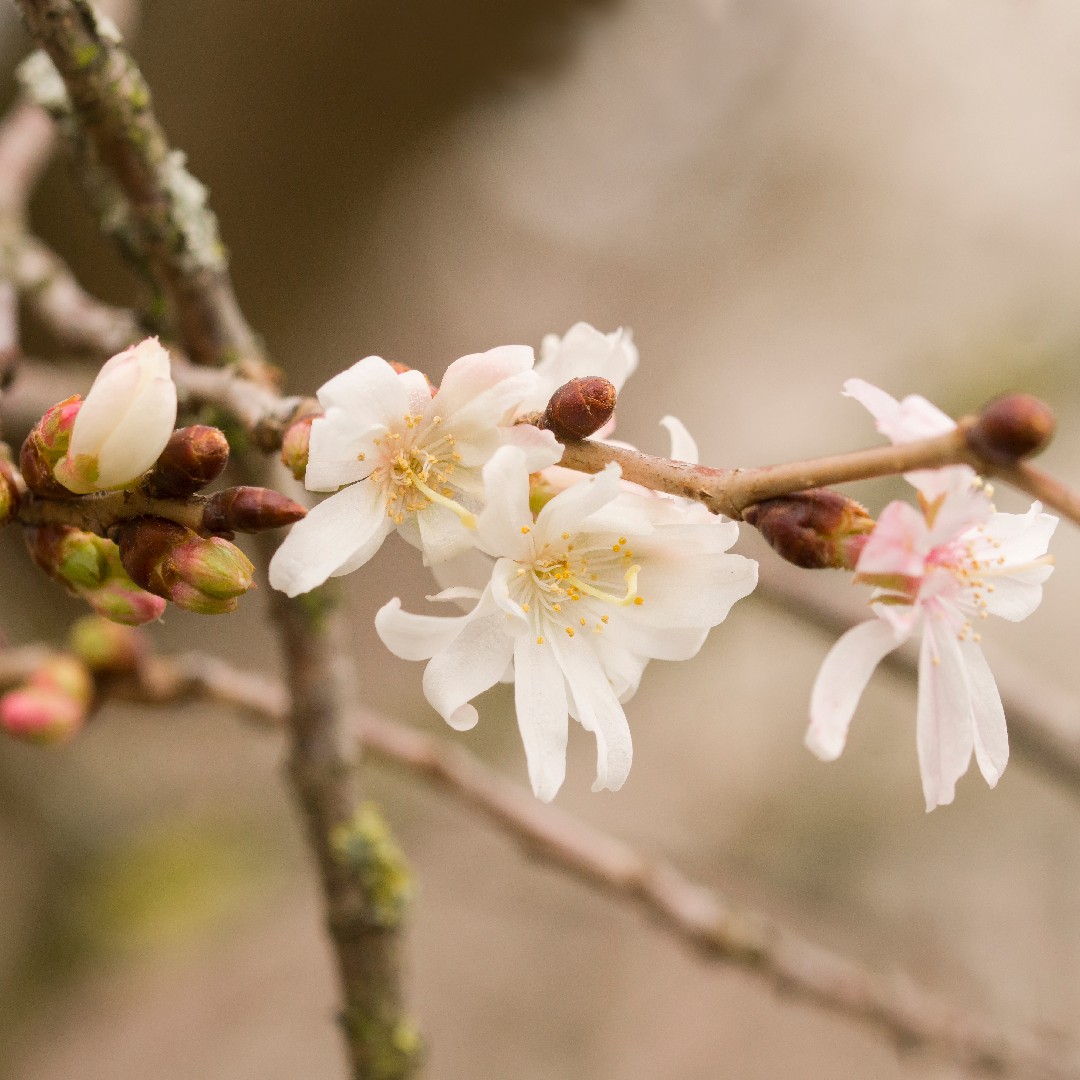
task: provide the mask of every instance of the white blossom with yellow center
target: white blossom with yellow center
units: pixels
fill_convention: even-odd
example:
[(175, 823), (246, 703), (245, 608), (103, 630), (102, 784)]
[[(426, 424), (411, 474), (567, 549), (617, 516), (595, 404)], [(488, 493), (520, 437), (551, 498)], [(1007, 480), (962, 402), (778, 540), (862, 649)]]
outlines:
[(520, 446), (530, 469), (538, 470), (557, 462), (562, 451), (551, 434), (527, 425), (510, 426), (513, 415), (537, 384), (530, 347), (506, 346), (461, 358), (449, 366), (436, 394), (419, 371), (398, 372), (380, 357), (367, 357), (325, 384), (317, 395), (327, 413), (312, 423), (305, 484), (311, 490), (336, 492), (297, 523), (270, 563), (270, 584), (292, 596), (308, 591), (334, 576), (348, 573), (366, 563), (394, 529), (423, 552), (425, 563), (437, 563), (471, 547), (476, 515), (484, 503), (483, 466), (501, 445)]
[(384, 643), (399, 657), (428, 661), (423, 684), (428, 701), (455, 728), (466, 731), (478, 721), (472, 699), (503, 677), (512, 663), (516, 710), (534, 792), (543, 800), (552, 799), (564, 780), (569, 715), (596, 736), (597, 776), (594, 790), (620, 788), (631, 765), (631, 736), (622, 703), (633, 696), (648, 659), (683, 660), (696, 655), (708, 633), (756, 583), (757, 563), (726, 552), (737, 537), (737, 525), (666, 497), (628, 490), (614, 465), (557, 493), (534, 518), (529, 507), (528, 465), (519, 448), (501, 448), (484, 470), (488, 502), (478, 521), (477, 546), (496, 560), (484, 589), (448, 588), (432, 600), (476, 600), (470, 613), (456, 618), (404, 613), (397, 598), (379, 610), (375, 625)]

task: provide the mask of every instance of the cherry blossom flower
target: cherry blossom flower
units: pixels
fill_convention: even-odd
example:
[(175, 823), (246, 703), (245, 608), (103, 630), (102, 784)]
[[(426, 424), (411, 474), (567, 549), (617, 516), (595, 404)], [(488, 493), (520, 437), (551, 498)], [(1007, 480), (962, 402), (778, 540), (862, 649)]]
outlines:
[(177, 409), (176, 388), (171, 378), (169, 354), (155, 338), (150, 338), (114, 356), (104, 364), (75, 417), (66, 456), (55, 466), (54, 476), (70, 491), (80, 494), (125, 487), (152, 466), (167, 444), (175, 424)]
[[(945, 434), (957, 427), (954, 420), (926, 399), (918, 395), (909, 395), (899, 402), (884, 391), (861, 379), (853, 378), (844, 382), (844, 395), (855, 399), (867, 409), (875, 419), (877, 430), (896, 445)], [(930, 502), (948, 493), (962, 493), (977, 483), (976, 471), (966, 465), (958, 465), (945, 468), (913, 471), (905, 474), (905, 478)]]
[(367, 357), (326, 383), (317, 394), (327, 413), (312, 422), (305, 485), (312, 491), (336, 491), (297, 523), (270, 563), (270, 582), (292, 597), (322, 584), (328, 577), (349, 573), (368, 561), (394, 529), (423, 552), (425, 563), (435, 563), (469, 548), (483, 498), (483, 466), (502, 444), (519, 445), (532, 471), (557, 462), (562, 451), (551, 434), (528, 425), (508, 426), (516, 410), (538, 384), (530, 347), (507, 346), (461, 358), (449, 366), (435, 394), (422, 373), (412, 370), (398, 372), (378, 356)]
[(918, 634), (922, 635), (918, 666), (917, 747), (927, 811), (953, 801), (956, 781), (966, 772), (973, 752), (986, 782), (994, 787), (1008, 760), (1008, 740), (1004, 713), (997, 687), (979, 645), (981, 621), (991, 613), (1015, 622), (1030, 616), (1042, 599), (1042, 584), (1052, 572), (1051, 557), (1045, 553), (1058, 520), (1035, 503), (1026, 514), (996, 513), (983, 490), (949, 493), (924, 512), (899, 501), (886, 506), (858, 561), (856, 580), (877, 586), (871, 601), (876, 619), (857, 625), (840, 638), (826, 658), (813, 687), (807, 745), (820, 759), (833, 760), (841, 754), (853, 713), (875, 667), (885, 655)]
[(484, 469), (489, 502), (479, 517), (477, 547), (497, 559), (483, 589), (449, 588), (429, 599), (447, 601), (475, 600), (473, 609), (461, 617), (442, 617), (405, 613), (394, 598), (376, 616), (376, 628), (387, 647), (401, 658), (428, 661), (423, 682), (426, 698), (453, 728), (466, 731), (478, 721), (472, 699), (505, 676), (512, 663), (516, 710), (534, 793), (546, 802), (554, 797), (564, 778), (569, 714), (597, 737), (597, 778), (593, 790), (617, 790), (627, 778), (632, 754), (630, 731), (622, 705), (635, 693), (648, 659), (683, 660), (698, 653), (710, 628), (723, 621), (734, 602), (751, 592), (757, 579), (757, 563), (726, 551), (737, 538), (737, 524), (711, 516), (702, 506), (684, 507), (672, 499), (626, 491), (617, 465), (557, 491), (534, 517), (529, 505), (528, 465), (520, 448), (501, 449)]

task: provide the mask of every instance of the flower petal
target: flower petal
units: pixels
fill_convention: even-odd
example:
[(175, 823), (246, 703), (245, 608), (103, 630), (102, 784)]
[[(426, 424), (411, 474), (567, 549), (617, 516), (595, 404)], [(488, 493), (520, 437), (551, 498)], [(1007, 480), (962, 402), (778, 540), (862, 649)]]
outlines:
[(568, 685), (578, 719), (585, 729), (594, 733), (597, 743), (597, 777), (592, 790), (619, 790), (628, 776), (632, 759), (632, 740), (626, 716), (592, 649), (582, 639), (569, 639), (556, 635), (551, 643)]
[(333, 491), (347, 484), (366, 479), (378, 463), (379, 453), (374, 440), (384, 437), (388, 430), (384, 423), (366, 429), (358, 425), (355, 415), (333, 405), (323, 417), (318, 417), (311, 423), (308, 462), (304, 478), (306, 489), (314, 491)]
[(895, 575), (917, 578), (923, 575), (930, 548), (928, 527), (922, 515), (913, 505), (895, 500), (884, 508), (858, 559), (856, 572), (867, 575)]
[(564, 676), (550, 645), (539, 645), (529, 636), (521, 636), (514, 645), (515, 705), (518, 724), (524, 746), (530, 779), (535, 795), (544, 802), (551, 801), (559, 789), (565, 776), (566, 752), (568, 737), (568, 710)]
[(367, 561), (379, 548), (392, 527), (383, 505), (381, 489), (365, 481), (345, 488), (317, 505), (300, 521), (295, 524), (271, 561), (269, 575), (271, 586), (292, 597), (316, 587), (347, 565), (353, 569)]
[[(527, 346), (509, 345), (462, 357), (450, 364), (445, 373), (432, 405), (448, 424), (471, 424), (488, 419), (490, 415), (501, 416), (520, 401), (535, 384), (533, 349)], [(511, 381), (525, 374), (525, 380)]]
[(318, 390), (318, 399), (324, 407), (339, 406), (353, 417), (357, 428), (364, 430), (389, 421), (403, 419), (409, 407), (408, 383), (402, 381), (397, 372), (380, 356), (368, 356), (331, 379)]
[(467, 730), (475, 726), (479, 715), (469, 701), (495, 684), (503, 674), (513, 654), (513, 639), (505, 633), (506, 616), (501, 610), (488, 614), (490, 609), (482, 599), (473, 613), (466, 617), (460, 633), (430, 660), (423, 677), (424, 693), (430, 703), (451, 726), (458, 730)]
[(375, 628), (384, 645), (395, 655), (406, 660), (428, 660), (448, 647), (474, 616), (475, 612), (460, 616), (435, 616), (402, 611), (400, 598), (394, 598), (377, 611), (375, 618)]
[(699, 463), (699, 452), (697, 444), (683, 423), (675, 417), (670, 415), (666, 415), (658, 421), (669, 433), (671, 442), (669, 455), (672, 459), (693, 464)]
[(713, 627), (723, 621), (736, 601), (750, 594), (757, 584), (758, 568), (756, 561), (737, 555), (726, 553), (696, 557), (692, 562), (643, 560), (639, 581), (643, 602), (633, 614), (650, 625), (660, 627)]
[(533, 473), (557, 464), (562, 457), (563, 449), (552, 432), (540, 429), (530, 424), (515, 424), (499, 429), (500, 437), (505, 445), (517, 446), (524, 452), (527, 471)]
[(533, 520), (529, 505), (529, 476), (524, 452), (516, 446), (504, 446), (498, 450), (485, 467), (483, 473), (486, 498), (486, 506), (479, 516), (476, 537), (477, 545), (492, 556), (525, 559), (533, 546), (528, 534), (532, 531)]
[(883, 657), (901, 644), (903, 639), (887, 622), (872, 620), (858, 625), (847, 631), (834, 645), (827, 656), (816, 678), (811, 697), (810, 724), (804, 740), (807, 747), (822, 760), (831, 761), (839, 757), (845, 746), (848, 729), (859, 700), (873, 672)]
[(971, 694), (974, 744), (977, 763), (987, 783), (993, 788), (1004, 772), (1009, 756), (1009, 745), (1005, 714), (996, 682), (980, 647), (974, 641), (961, 641), (960, 648), (966, 667)]
[[(103, 443), (98, 456), (98, 477), (96, 487), (102, 489), (121, 487), (151, 467), (162, 453), (172, 434), (177, 414), (177, 394), (175, 385), (169, 376), (154, 378), (141, 388), (136, 402), (126, 412)], [(77, 430), (81, 410), (74, 423)]]
[(613, 463), (607, 465), (603, 471), (590, 477), (585, 481), (571, 486), (558, 493), (544, 506), (537, 518), (534, 529), (538, 543), (549, 538), (553, 540), (564, 532), (577, 532), (585, 518), (610, 502), (620, 494), (620, 467)]
[(473, 546), (475, 533), (464, 525), (455, 512), (446, 507), (432, 503), (416, 513), (415, 517), (418, 527), (424, 565), (429, 566), (463, 554)]
[(917, 724), (917, 747), (927, 812), (954, 800), (956, 781), (967, 771), (974, 745), (971, 691), (959, 641), (953, 632), (933, 617), (924, 619), (924, 632), (919, 661)]

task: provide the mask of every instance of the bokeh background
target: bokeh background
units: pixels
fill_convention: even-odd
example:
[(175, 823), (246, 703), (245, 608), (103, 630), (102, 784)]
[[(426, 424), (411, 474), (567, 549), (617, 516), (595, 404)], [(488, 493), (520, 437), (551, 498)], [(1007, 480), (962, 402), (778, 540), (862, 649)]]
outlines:
[[(620, 437), (661, 452), (660, 415), (680, 415), (712, 464), (758, 464), (873, 443), (870, 419), (838, 389), (856, 373), (899, 395), (918, 390), (957, 414), (1010, 387), (1046, 395), (1063, 421), (1046, 463), (1078, 483), (1080, 297), (1080, 8), (1069, 0), (666, 0), (350, 0), (146, 0), (134, 40), (166, 129), (212, 192), (244, 307), (295, 391), (309, 391), (358, 357), (374, 352), (439, 374), (459, 354), (566, 330), (576, 320), (632, 328), (643, 360), (619, 407)], [(333, 1019), (335, 994), (317, 889), (282, 773), (282, 742), (220, 710), (144, 710), (109, 704), (85, 735), (59, 751), (0, 743), (0, 1075), (18, 1080), (337, 1080), (346, 1070)], [(593, 747), (578, 729), (560, 804), (886, 974), (915, 976), (958, 1002), (1068, 1040), (1080, 1031), (1080, 805), (1017, 761), (992, 793), (975, 774), (962, 781), (955, 806), (923, 814), (914, 750), (914, 686), (882, 673), (869, 686), (843, 760), (826, 767), (801, 748), (809, 689), (830, 639), (789, 613), (754, 598), (740, 603), (692, 664), (653, 664), (629, 710), (636, 746), (634, 770), (622, 793), (590, 794)], [(407, 955), (412, 1006), (429, 1041), (431, 1077), (599, 1080), (952, 1077), (947, 1065), (903, 1059), (862, 1029), (778, 998), (744, 973), (703, 965), (643, 920), (524, 858), (508, 841), (407, 779), (370, 767), (369, 790), (382, 800), (419, 877)], [(413, 558), (391, 544), (346, 586), (364, 695), (375, 708), (464, 744), (524, 783), (524, 761), (504, 688), (486, 695), (474, 733), (443, 732), (420, 695), (420, 668), (389, 657), (372, 632), (373, 611), (392, 594), (416, 608), (430, 587)], [(1080, 689), (1075, 613), (1080, 545), (1065, 527), (1054, 544), (1059, 566), (1041, 610), (1024, 626), (992, 626), (987, 653), (1029, 665), (1048, 694)], [(61, 162), (34, 199), (33, 221), (95, 291), (120, 302), (134, 296), (132, 279), (95, 232)], [(79, 606), (31, 571), (17, 535), (1, 534), (3, 628), (12, 641), (59, 640)], [(263, 597), (251, 596), (234, 618), (204, 619), (173, 610), (153, 633), (159, 650), (201, 647), (276, 674)], [(8, 72), (27, 46), (13, 15), (3, 14), (0, 55)], [(858, 610), (862, 601), (839, 574), (814, 584)], [(875, 507), (902, 489), (885, 482), (856, 489)], [(777, 562), (749, 535), (739, 546), (775, 575)]]

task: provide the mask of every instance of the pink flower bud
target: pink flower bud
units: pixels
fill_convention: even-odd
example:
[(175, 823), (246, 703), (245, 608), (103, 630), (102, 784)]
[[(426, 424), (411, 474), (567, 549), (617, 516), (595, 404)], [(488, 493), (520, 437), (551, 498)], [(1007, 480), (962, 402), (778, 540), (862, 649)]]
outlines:
[(874, 527), (874, 521), (860, 504), (834, 491), (826, 489), (813, 489), (803, 492), (762, 501), (747, 508), (743, 515), (745, 521), (758, 529), (772, 548), (786, 560), (800, 567), (811, 569), (829, 568), (854, 569), (861, 551)]
[(29, 489), (35, 493), (50, 496), (70, 494), (53, 476), (53, 469), (64, 456), (68, 449), (72, 427), (82, 404), (81, 398), (75, 396), (51, 407), (30, 432), (21, 447), (19, 457), (20, 470)]
[(177, 430), (172, 433), (164, 450), (157, 460), (147, 480), (147, 487), (158, 495), (180, 497), (195, 493), (218, 477), (226, 467), (229, 456), (229, 444), (223, 432), (217, 428), (205, 425), (195, 425)]
[(281, 460), (291, 471), (295, 479), (303, 482), (307, 468), (311, 426), (314, 416), (308, 416), (296, 421), (287, 428), (282, 441)]
[(39, 743), (59, 743), (71, 738), (84, 724), (93, 695), (93, 681), (86, 667), (74, 657), (59, 655), (51, 658), (31, 676), (25, 685), (4, 695), (0, 700), (0, 725), (13, 736)]
[(80, 618), (72, 627), (69, 633), (69, 643), (74, 654), (91, 672), (115, 675), (129, 673), (137, 669), (140, 663), (148, 654), (148, 647), (144, 637), (128, 626), (120, 625), (114, 621), (97, 615)]
[(153, 465), (166, 446), (175, 423), (177, 405), (176, 388), (171, 379), (169, 355), (155, 338), (149, 338), (105, 362), (75, 419), (66, 455), (55, 467), (55, 477), (70, 491), (79, 494), (126, 487)]
[(97, 614), (110, 621), (128, 627), (137, 627), (161, 618), (167, 605), (164, 599), (140, 588), (129, 579), (126, 573), (112, 578), (96, 590), (80, 592), (81, 596)]

